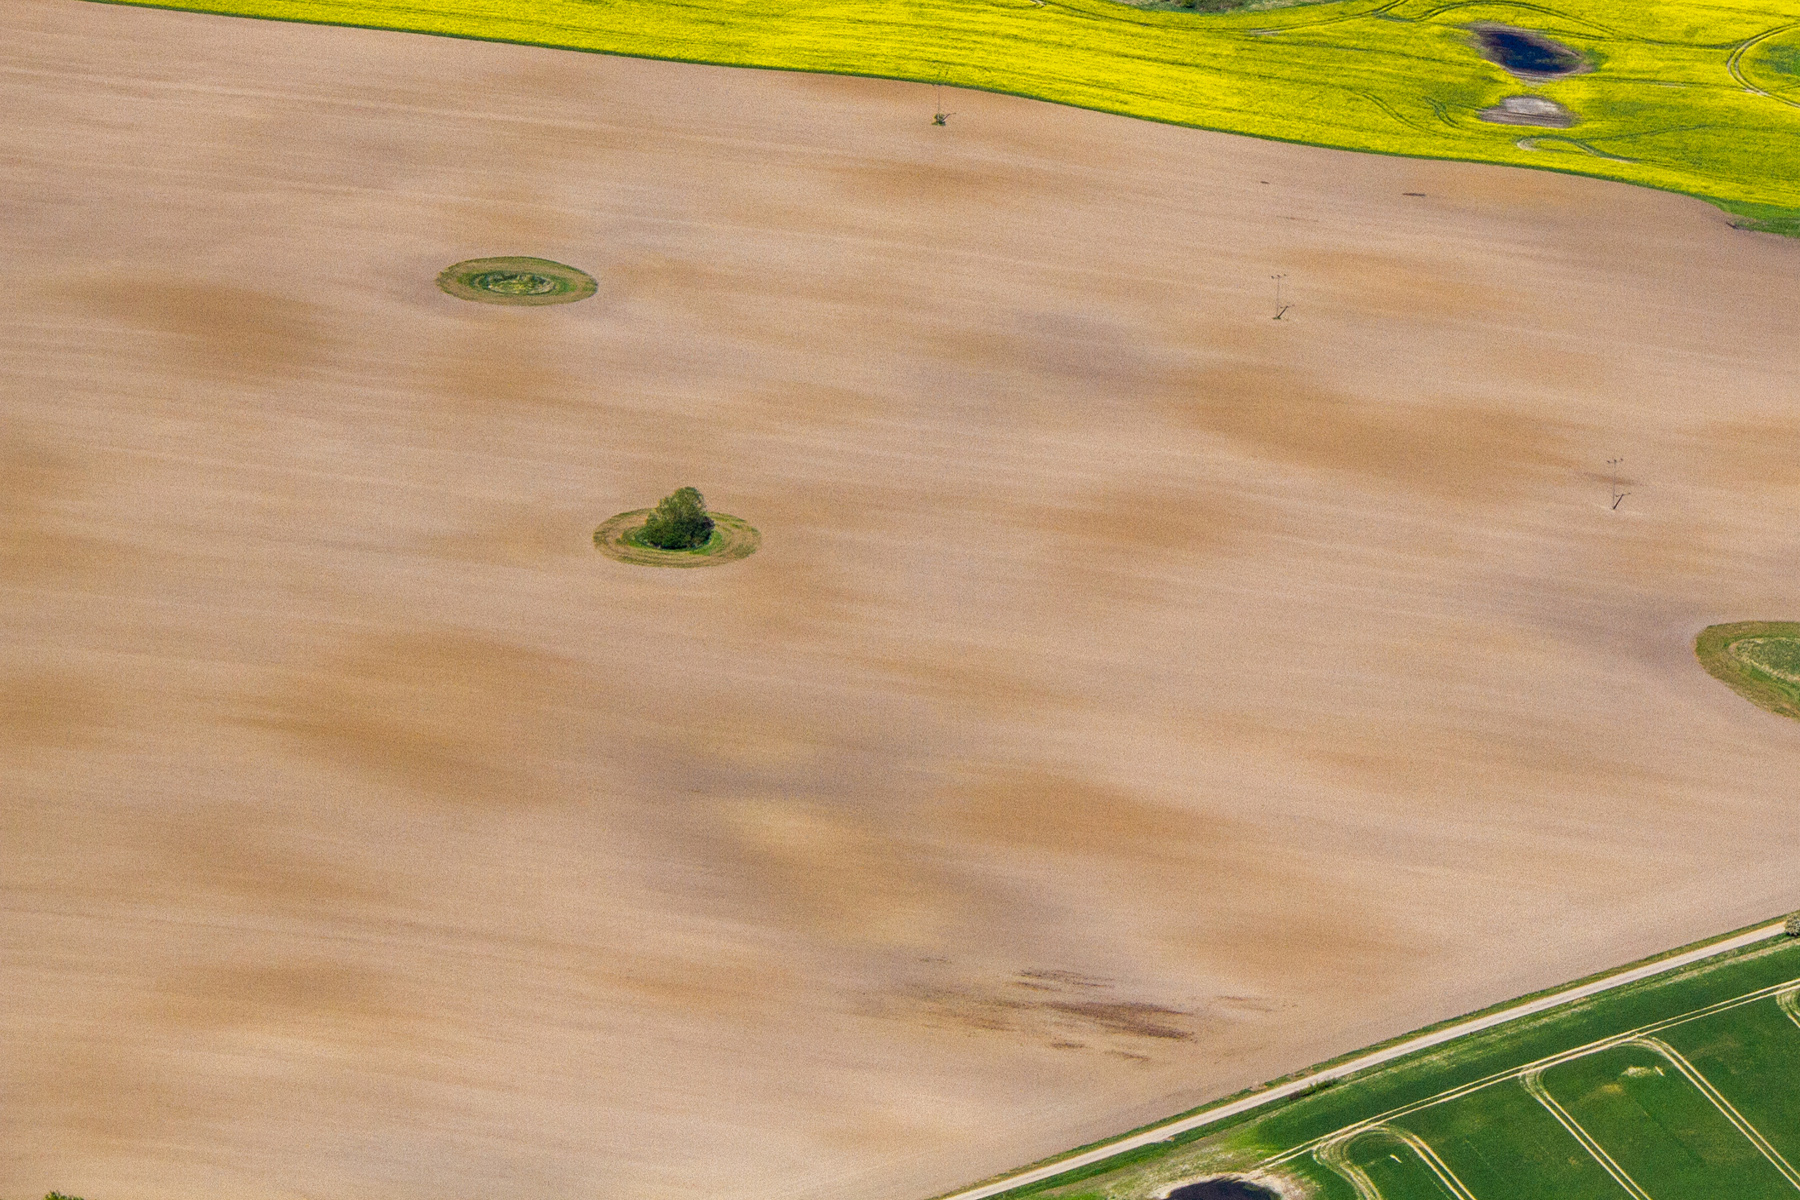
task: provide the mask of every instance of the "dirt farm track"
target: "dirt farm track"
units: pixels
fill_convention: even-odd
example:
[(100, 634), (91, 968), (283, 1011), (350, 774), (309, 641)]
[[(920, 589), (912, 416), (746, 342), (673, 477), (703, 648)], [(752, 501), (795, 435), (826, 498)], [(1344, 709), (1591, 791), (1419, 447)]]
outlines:
[[(1735, 231), (1702, 202), (1572, 177), (1267, 144), (972, 93), (935, 129), (930, 89), (41, 0), (8, 0), (0, 26), (0, 754), (0, 1197), (70, 1191), (95, 1200), (677, 1200), (913, 1200), (1432, 1021), (1800, 906), (1799, 727), (1753, 708), (1699, 670), (1690, 643), (1707, 623), (1800, 615), (1800, 243)], [(688, 483), (763, 533), (754, 557), (699, 572), (633, 568), (595, 553), (593, 527)], [(539, 255), (593, 274), (594, 299), (547, 309), (462, 303), (433, 286), (449, 263), (489, 255)], [(1626, 500), (1611, 512), (1606, 460), (1622, 456)], [(1294, 310), (1271, 321), (1271, 274)]]

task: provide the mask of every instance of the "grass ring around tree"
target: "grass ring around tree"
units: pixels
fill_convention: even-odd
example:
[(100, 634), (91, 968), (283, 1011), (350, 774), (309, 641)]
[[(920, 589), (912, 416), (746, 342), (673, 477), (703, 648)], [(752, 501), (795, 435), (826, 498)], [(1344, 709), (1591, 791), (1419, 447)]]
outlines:
[(647, 508), (618, 514), (597, 527), (594, 536), (595, 547), (605, 554), (619, 561), (638, 565), (685, 568), (708, 566), (743, 559), (756, 551), (760, 544), (760, 533), (742, 519), (722, 513), (709, 513), (714, 525), (711, 536), (701, 546), (684, 550), (664, 550), (637, 541), (634, 536), (644, 525), (654, 510)]
[(1800, 719), (1800, 622), (1774, 622), (1758, 621), (1713, 625), (1699, 633), (1694, 651), (1707, 672), (1759, 707), (1779, 715)]
[(535, 257), (507, 256), (467, 260), (455, 264), (440, 273), (437, 280), (439, 288), (457, 298), (484, 303), (521, 306), (535, 306), (570, 303), (590, 298), (598, 289), (594, 277), (574, 267)]

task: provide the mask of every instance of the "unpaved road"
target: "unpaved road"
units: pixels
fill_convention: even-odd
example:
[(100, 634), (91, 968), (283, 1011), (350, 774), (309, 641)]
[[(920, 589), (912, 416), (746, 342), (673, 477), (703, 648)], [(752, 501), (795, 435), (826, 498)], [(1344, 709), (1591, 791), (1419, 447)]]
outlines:
[[(1427, 1024), (1796, 906), (1798, 728), (1750, 707), (1698, 670), (1688, 646), (1706, 622), (1797, 613), (1800, 244), (1736, 233), (1696, 201), (1573, 178), (1274, 146), (976, 94), (934, 129), (930, 89), (41, 0), (0, 7), (0, 602), (0, 1196), (60, 1190), (98, 1200), (570, 1197), (885, 1200), (930, 1195)], [(593, 526), (687, 483), (763, 531), (756, 556), (702, 572), (636, 571), (592, 551)], [(453, 261), (538, 254), (594, 273), (601, 294), (579, 305), (517, 310), (452, 301), (432, 281)], [(1605, 460), (1620, 455), (1631, 498), (1610, 513)], [(1294, 309), (1272, 322), (1271, 273)]]

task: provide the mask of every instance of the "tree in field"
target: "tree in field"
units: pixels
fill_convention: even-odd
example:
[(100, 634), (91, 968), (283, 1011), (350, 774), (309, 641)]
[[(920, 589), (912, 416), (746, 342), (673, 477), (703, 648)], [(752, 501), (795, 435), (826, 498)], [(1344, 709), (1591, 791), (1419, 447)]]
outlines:
[(1788, 937), (1800, 937), (1800, 913), (1795, 913), (1787, 918), (1785, 925), (1785, 932)]
[(694, 487), (682, 487), (662, 500), (639, 531), (636, 537), (642, 544), (664, 550), (685, 550), (700, 547), (709, 540), (715, 524), (707, 512), (702, 494)]

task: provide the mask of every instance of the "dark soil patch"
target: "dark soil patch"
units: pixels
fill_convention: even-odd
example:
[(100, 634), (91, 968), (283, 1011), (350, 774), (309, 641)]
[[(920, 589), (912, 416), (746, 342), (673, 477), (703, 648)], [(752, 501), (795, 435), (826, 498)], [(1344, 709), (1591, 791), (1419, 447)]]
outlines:
[(1170, 1193), (1168, 1200), (1281, 1200), (1278, 1193), (1247, 1180), (1231, 1178), (1219, 1178), (1183, 1186)]
[(1110, 1031), (1143, 1037), (1177, 1040), (1192, 1040), (1193, 1033), (1170, 1024), (1162, 1018), (1187, 1016), (1180, 1011), (1142, 1002), (1061, 1001), (1045, 1003), (1044, 1007), (1076, 1017)]
[(1474, 28), (1476, 44), (1483, 56), (1520, 78), (1535, 82), (1545, 81), (1591, 70), (1591, 66), (1578, 51), (1542, 35), (1530, 31), (1497, 25), (1482, 25)]

